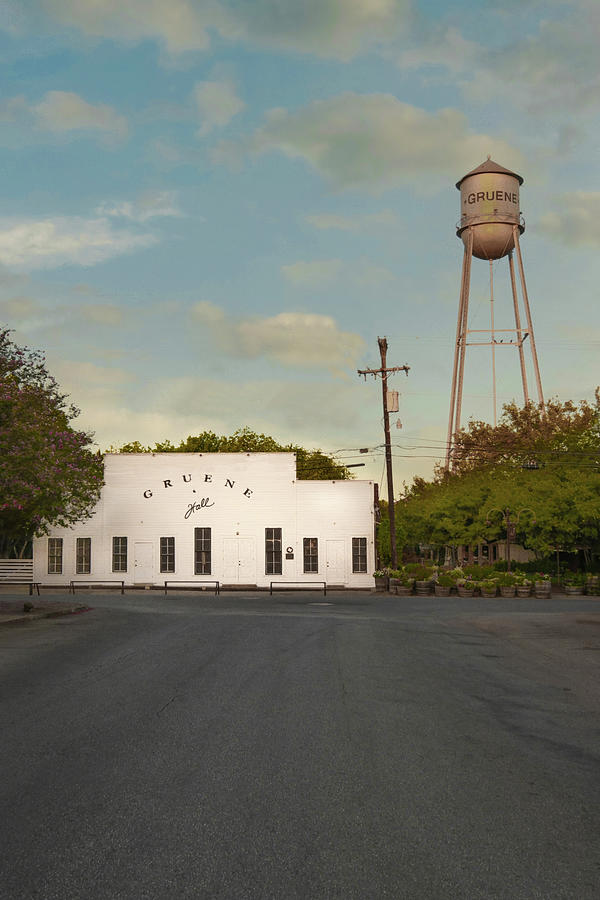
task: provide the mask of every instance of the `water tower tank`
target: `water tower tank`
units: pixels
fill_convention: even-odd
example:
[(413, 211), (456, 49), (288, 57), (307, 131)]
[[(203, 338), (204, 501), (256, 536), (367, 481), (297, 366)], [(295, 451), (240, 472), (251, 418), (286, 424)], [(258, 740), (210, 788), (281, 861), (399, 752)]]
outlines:
[(466, 246), (470, 225), (473, 231), (473, 256), (482, 259), (500, 259), (514, 248), (513, 226), (518, 225), (521, 234), (525, 230), (520, 218), (519, 188), (523, 181), (522, 177), (496, 163), (488, 157), (486, 161), (463, 177), (455, 186), (461, 191), (461, 216), (457, 231)]

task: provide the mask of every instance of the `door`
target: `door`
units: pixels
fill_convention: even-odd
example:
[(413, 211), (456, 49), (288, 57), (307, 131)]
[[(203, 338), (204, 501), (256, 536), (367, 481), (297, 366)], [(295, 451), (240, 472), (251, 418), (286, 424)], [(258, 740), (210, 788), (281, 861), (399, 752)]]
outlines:
[(327, 540), (326, 545), (326, 580), (328, 584), (345, 584), (345, 565), (344, 540)]
[(153, 583), (154, 579), (153, 550), (153, 546), (152, 542), (146, 541), (134, 543), (134, 583), (147, 584)]
[(253, 538), (225, 538), (223, 544), (223, 580), (225, 584), (256, 584), (256, 568), (255, 543)]

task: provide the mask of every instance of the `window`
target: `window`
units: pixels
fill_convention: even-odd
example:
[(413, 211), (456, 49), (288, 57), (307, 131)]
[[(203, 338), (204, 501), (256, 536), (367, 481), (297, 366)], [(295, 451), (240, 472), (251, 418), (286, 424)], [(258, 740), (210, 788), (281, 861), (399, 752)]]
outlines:
[(318, 538), (303, 538), (304, 573), (314, 573), (318, 572)]
[(48, 538), (48, 574), (62, 574), (63, 542), (63, 538)]
[(195, 574), (211, 574), (211, 528), (195, 528), (194, 532), (195, 538), (194, 569)]
[(367, 539), (364, 537), (356, 537), (352, 539), (352, 569), (353, 573), (367, 573)]
[(91, 538), (77, 538), (76, 543), (76, 574), (90, 574), (91, 570)]
[(127, 572), (127, 537), (113, 537), (112, 542), (112, 572)]
[(160, 572), (165, 573), (171, 573), (175, 572), (175, 537), (160, 537)]
[(282, 528), (265, 528), (265, 574), (282, 574)]

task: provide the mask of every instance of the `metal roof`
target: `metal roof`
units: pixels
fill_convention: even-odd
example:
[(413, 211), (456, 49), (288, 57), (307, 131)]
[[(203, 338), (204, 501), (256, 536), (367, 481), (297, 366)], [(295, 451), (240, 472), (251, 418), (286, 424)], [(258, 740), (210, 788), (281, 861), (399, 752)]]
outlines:
[(521, 185), (523, 182), (523, 178), (513, 171), (509, 170), (495, 162), (488, 156), (484, 162), (462, 177), (456, 184), (457, 189), (459, 189), (462, 182), (468, 177), (479, 174), (492, 173), (506, 174), (517, 178)]

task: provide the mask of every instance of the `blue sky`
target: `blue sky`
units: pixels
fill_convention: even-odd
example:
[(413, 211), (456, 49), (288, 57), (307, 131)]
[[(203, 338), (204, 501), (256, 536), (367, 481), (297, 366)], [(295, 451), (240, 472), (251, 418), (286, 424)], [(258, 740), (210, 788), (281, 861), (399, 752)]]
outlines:
[[(445, 448), (462, 253), (455, 231), (460, 202), (454, 183), (488, 156), (522, 174), (521, 205), (527, 226), (522, 247), (545, 396), (591, 400), (599, 378), (600, 188), (599, 174), (600, 6), (595, 0), (459, 0), (253, 0), (127, 0), (0, 0), (0, 148), (2, 195), (0, 222), (0, 321), (15, 329), (15, 340), (46, 351), (48, 365), (81, 411), (79, 424), (94, 431), (101, 449), (128, 441), (178, 440), (206, 429), (228, 434), (242, 425), (355, 461), (357, 448), (371, 448), (359, 475), (383, 482), (380, 385), (357, 378), (356, 369), (378, 365), (377, 336), (389, 338), (388, 363), (412, 367), (389, 385), (401, 392), (399, 415), (391, 418), (396, 483), (429, 473)], [(493, 420), (490, 349), (472, 347), (468, 354), (462, 416)], [(473, 261), (470, 327), (486, 327), (490, 316), (488, 265)], [(517, 353), (509, 348), (497, 354), (499, 403), (522, 397)], [(494, 263), (496, 326), (512, 327), (507, 260)]]

